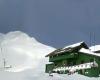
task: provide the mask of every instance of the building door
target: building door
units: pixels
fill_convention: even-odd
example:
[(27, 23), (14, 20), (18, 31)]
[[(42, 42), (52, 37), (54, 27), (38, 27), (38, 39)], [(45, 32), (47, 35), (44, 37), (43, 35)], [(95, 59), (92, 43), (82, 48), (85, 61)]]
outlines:
[(62, 63), (63, 66), (67, 66), (67, 60), (63, 60)]
[[(83, 70), (80, 70), (80, 74), (85, 74), (85, 69), (81, 69)], [(84, 61), (82, 59), (81, 64), (84, 64)]]

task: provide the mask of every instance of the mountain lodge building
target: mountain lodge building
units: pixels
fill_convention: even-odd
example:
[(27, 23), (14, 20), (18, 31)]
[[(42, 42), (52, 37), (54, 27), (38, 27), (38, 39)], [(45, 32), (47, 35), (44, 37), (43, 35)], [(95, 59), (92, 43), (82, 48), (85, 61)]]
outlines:
[(81, 43), (72, 44), (74, 45), (67, 46), (63, 48), (58, 49), (52, 52), (45, 56), (50, 58), (49, 59), (50, 64), (46, 64), (46, 68), (45, 72), (48, 73), (52, 73), (67, 74), (72, 74), (76, 72), (79, 74), (80, 74), (91, 77), (99, 77), (100, 75), (100, 53), (98, 53), (100, 50), (94, 52), (91, 50), (89, 48), (86, 44), (85, 42), (79, 42)]

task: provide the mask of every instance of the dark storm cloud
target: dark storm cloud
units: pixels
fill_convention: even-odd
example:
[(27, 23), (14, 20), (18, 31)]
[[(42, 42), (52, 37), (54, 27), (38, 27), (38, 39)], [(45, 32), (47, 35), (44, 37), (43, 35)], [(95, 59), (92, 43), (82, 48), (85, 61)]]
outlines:
[(0, 31), (2, 32), (6, 32), (16, 30), (20, 30), (25, 32), (32, 36), (36, 37), (38, 40), (46, 44), (51, 45), (55, 47), (62, 47), (65, 45), (80, 41), (86, 41), (89, 45), (89, 36), (90, 32), (95, 32), (96, 36), (96, 43), (99, 43), (100, 45), (100, 40), (99, 36), (100, 32), (99, 33), (100, 25), (100, 0), (8, 0), (10, 1), (4, 0), (0, 0), (0, 9)]

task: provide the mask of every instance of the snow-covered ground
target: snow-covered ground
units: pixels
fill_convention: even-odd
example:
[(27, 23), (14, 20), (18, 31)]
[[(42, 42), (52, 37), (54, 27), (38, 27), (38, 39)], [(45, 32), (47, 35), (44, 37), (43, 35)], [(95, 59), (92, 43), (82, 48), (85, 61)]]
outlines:
[[(68, 76), (67, 74), (62, 75), (58, 74), (54, 74), (54, 76), (53, 77), (47, 76), (49, 75), (44, 72), (45, 70), (45, 64), (48, 63), (48, 58), (44, 58), (46, 57), (44, 56), (51, 52), (55, 50), (55, 48), (45, 45), (37, 41), (35, 38), (31, 37), (24, 33), (19, 31), (13, 31), (15, 32), (11, 32), (6, 34), (0, 34), (0, 41), (1, 45), (0, 46), (1, 47), (0, 50), (0, 80), (100, 80), (100, 78), (91, 78), (76, 74)], [(3, 69), (3, 58), (5, 58), (5, 60), (8, 66), (10, 65), (13, 67), (9, 69)]]

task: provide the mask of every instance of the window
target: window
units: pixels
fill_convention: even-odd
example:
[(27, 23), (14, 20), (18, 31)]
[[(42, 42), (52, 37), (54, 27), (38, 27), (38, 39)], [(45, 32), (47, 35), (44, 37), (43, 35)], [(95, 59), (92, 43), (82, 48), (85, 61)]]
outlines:
[(100, 62), (100, 57), (99, 60)]
[(85, 62), (82, 60), (81, 63), (82, 64)]
[(57, 66), (56, 62), (54, 65)]
[(76, 65), (76, 61), (74, 61), (73, 64)]
[(50, 56), (50, 58), (53, 58), (55, 56)]
[(90, 59), (90, 62), (93, 62), (94, 60), (95, 59)]

